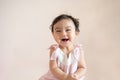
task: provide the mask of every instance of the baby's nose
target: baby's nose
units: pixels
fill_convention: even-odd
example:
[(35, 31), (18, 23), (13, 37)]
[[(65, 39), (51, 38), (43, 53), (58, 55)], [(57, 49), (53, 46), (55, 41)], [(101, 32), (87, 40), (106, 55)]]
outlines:
[(65, 36), (67, 35), (66, 31), (62, 31), (62, 35)]

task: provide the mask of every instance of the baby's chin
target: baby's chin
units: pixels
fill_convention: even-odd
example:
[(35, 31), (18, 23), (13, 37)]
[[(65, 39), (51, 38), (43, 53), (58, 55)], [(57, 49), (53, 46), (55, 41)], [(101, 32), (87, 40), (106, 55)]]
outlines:
[(69, 47), (71, 45), (70, 42), (71, 41), (61, 41), (59, 45), (63, 46), (64, 47)]

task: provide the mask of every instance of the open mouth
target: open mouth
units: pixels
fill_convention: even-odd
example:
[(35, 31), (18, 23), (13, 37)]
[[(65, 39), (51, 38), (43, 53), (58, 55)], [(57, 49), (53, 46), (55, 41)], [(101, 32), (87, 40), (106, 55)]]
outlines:
[(67, 42), (69, 39), (61, 39), (63, 42)]

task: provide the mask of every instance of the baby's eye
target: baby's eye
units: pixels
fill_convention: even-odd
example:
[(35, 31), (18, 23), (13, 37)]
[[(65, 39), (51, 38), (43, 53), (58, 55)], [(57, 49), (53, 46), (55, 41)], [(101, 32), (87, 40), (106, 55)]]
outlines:
[(66, 31), (71, 31), (71, 29), (66, 29)]
[(61, 30), (56, 30), (56, 32), (61, 32)]

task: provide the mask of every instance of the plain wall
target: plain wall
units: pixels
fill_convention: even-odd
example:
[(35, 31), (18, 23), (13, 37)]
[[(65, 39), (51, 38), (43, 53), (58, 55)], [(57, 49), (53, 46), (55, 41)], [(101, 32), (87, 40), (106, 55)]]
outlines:
[(87, 64), (88, 69), (87, 73), (86, 78), (85, 80), (120, 80), (120, 46), (120, 1), (118, 0), (0, 0), (0, 80), (39, 80), (37, 79), (48, 71), (49, 52), (48, 48), (51, 44), (55, 43), (51, 34), (49, 27), (53, 19), (60, 14), (65, 13), (72, 15), (75, 17), (79, 18), (80, 22), (80, 28), (81, 30), (77, 43), (82, 43), (85, 52), (85, 56)]

